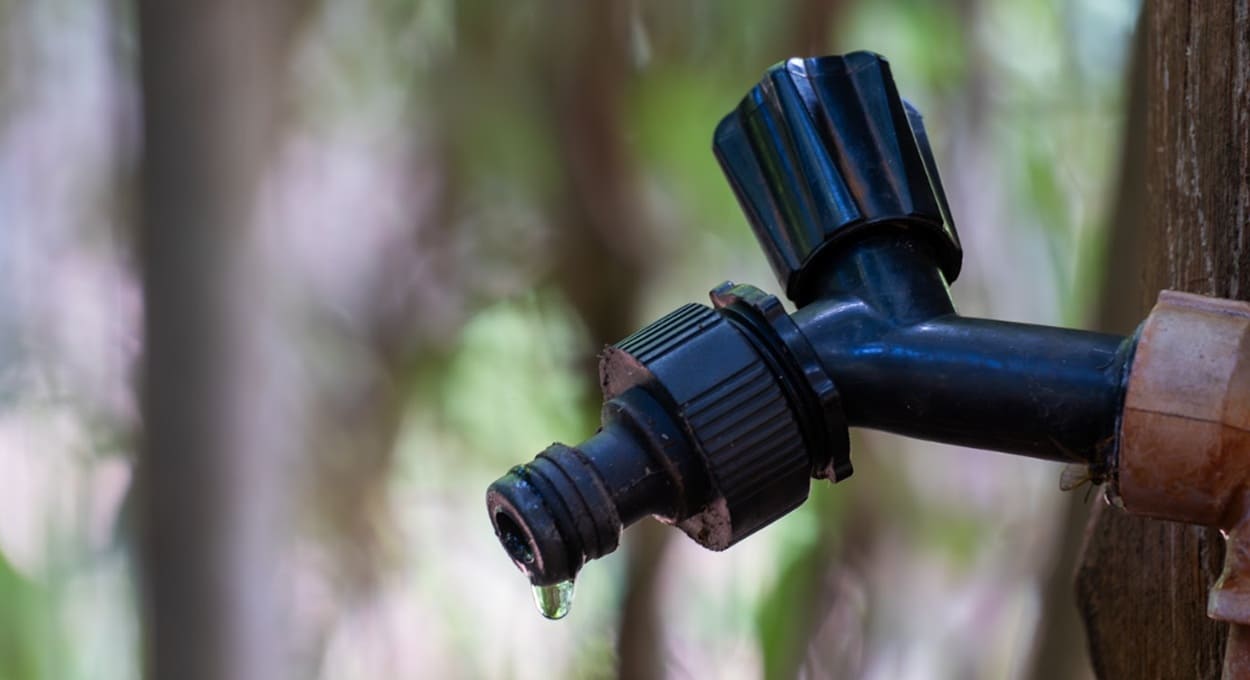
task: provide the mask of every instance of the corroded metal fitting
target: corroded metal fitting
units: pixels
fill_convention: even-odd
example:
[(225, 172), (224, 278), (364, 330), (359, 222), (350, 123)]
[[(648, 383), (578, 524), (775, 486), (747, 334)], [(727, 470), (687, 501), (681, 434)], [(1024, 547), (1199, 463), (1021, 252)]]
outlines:
[(1130, 371), (1120, 428), (1117, 480), (1113, 500), (1134, 514), (1222, 528), (1228, 539), (1224, 573), (1209, 594), (1208, 615), (1217, 619), (1250, 624), (1250, 304), (1165, 290), (1142, 327)]

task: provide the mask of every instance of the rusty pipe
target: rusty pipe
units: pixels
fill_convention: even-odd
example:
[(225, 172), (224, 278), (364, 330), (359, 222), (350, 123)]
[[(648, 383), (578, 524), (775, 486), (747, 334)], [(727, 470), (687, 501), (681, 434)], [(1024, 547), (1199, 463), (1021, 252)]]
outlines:
[(1250, 636), (1243, 627), (1250, 624), (1250, 303), (1164, 290), (1138, 333), (1137, 347), (1130, 369), (1108, 497), (1115, 505), (1139, 515), (1220, 528), (1227, 541), (1223, 573), (1210, 591), (1207, 606), (1208, 616), (1231, 623), (1224, 677), (1250, 677)]

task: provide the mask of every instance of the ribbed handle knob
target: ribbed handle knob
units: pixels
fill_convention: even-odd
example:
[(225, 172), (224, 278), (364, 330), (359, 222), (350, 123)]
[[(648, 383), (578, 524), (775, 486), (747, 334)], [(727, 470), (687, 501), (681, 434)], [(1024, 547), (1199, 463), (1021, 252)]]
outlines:
[(932, 243), (937, 263), (949, 283), (959, 274), (962, 252), (919, 113), (899, 97), (886, 59), (868, 51), (845, 55), (791, 60), (773, 66), (737, 107), (718, 124), (714, 139), (714, 150), (778, 278), (791, 299), (800, 299), (805, 282), (804, 270), (817, 253), (871, 225), (889, 224), (910, 230)]

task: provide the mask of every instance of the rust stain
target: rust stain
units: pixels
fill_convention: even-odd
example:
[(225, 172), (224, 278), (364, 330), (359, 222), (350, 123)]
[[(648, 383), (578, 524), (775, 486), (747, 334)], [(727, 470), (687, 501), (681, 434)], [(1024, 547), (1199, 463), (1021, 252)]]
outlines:
[(1143, 326), (1130, 373), (1121, 425), (1117, 491), (1125, 510), (1136, 514), (1221, 528), (1228, 541), (1223, 575), (1209, 594), (1208, 613), (1214, 618), (1250, 625), (1250, 304), (1164, 290)]

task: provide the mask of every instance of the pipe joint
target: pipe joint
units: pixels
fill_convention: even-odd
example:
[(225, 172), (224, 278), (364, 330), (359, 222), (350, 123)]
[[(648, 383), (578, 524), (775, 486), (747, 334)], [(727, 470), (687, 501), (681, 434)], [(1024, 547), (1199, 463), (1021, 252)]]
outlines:
[(1213, 618), (1250, 625), (1250, 327), (1250, 304), (1164, 290), (1141, 328), (1126, 393), (1119, 433), (1118, 467), (1109, 494), (1116, 503), (1134, 514), (1221, 528), (1227, 539), (1224, 572), (1209, 594), (1208, 613)]

